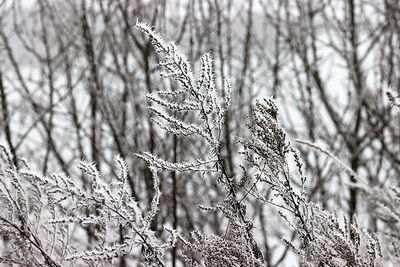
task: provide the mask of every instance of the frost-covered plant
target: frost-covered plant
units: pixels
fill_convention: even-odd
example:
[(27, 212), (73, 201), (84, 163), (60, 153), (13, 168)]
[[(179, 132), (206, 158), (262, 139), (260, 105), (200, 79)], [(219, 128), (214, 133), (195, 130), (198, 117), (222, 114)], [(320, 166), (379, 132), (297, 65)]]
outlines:
[[(350, 224), (345, 218), (341, 219), (336, 213), (321, 209), (318, 205), (308, 201), (305, 186), (306, 179), (304, 167), (299, 154), (286, 139), (286, 135), (278, 122), (278, 110), (272, 98), (261, 102), (257, 101), (253, 111), (254, 122), (248, 126), (251, 133), (250, 138), (240, 140), (244, 147), (244, 154), (249, 168), (255, 170), (253, 177), (245, 177), (241, 182), (244, 186), (247, 193), (267, 203), (271, 203), (269, 199), (265, 199), (258, 188), (265, 184), (274, 192), (274, 197), (278, 199), (271, 204), (277, 205), (281, 208), (279, 212), (286, 221), (298, 234), (300, 245), (284, 240), (296, 252), (300, 255), (304, 264), (316, 263), (320, 266), (383, 266), (384, 262), (398, 263), (398, 254), (395, 246), (391, 257), (385, 259), (382, 254), (381, 243), (378, 238), (378, 233), (370, 233), (359, 226), (356, 215)], [(373, 191), (361, 178), (357, 177), (363, 186), (357, 185), (373, 198), (375, 203), (382, 206), (381, 211), (389, 218), (399, 224), (399, 190), (393, 187)], [(290, 170), (289, 158), (291, 154), (293, 157), (299, 179), (294, 179)], [(330, 153), (318, 148), (337, 162), (342, 163)], [(300, 142), (316, 149), (317, 146), (304, 142)], [(354, 175), (350, 168), (346, 167), (344, 169)]]
[[(164, 266), (164, 250), (174, 245), (173, 239), (163, 243), (156, 239), (153, 233), (150, 229), (150, 225), (158, 209), (160, 193), (158, 186), (157, 170), (154, 166), (150, 165), (154, 180), (154, 187), (155, 193), (148, 213), (143, 213), (138, 203), (132, 196), (127, 179), (127, 167), (124, 160), (119, 157), (114, 158), (120, 171), (118, 176), (107, 179), (103, 177), (92, 163), (81, 162), (78, 167), (84, 172), (89, 179), (90, 188), (85, 190), (70, 178), (62, 174), (53, 174), (49, 176), (40, 175), (31, 170), (27, 165), (22, 169), (18, 169), (14, 164), (12, 156), (7, 149), (1, 146), (3, 159), (1, 163), (0, 194), (0, 235), (3, 240), (0, 262), (12, 265), (31, 266), (56, 266), (75, 265), (83, 262), (89, 265), (106, 264), (111, 264), (113, 260), (130, 254), (140, 248), (146, 262), (152, 266)], [(90, 229), (94, 240), (88, 245), (84, 238), (85, 234), (84, 229)]]
[(310, 204), (314, 212), (310, 218), (313, 222), (313, 230), (316, 238), (309, 245), (305, 250), (305, 261), (310, 262), (318, 262), (323, 266), (382, 266), (382, 255), (380, 243), (376, 235), (372, 235), (360, 227), (355, 215), (352, 223), (348, 223), (346, 219), (340, 220), (340, 218), (336, 213), (323, 210), (311, 203)]
[[(300, 255), (304, 263), (316, 262), (321, 266), (374, 266), (381, 258), (379, 242), (359, 227), (355, 218), (353, 223), (349, 224), (345, 222), (341, 225), (339, 217), (334, 213), (323, 210), (316, 205), (307, 201), (305, 186), (306, 179), (303, 164), (297, 151), (285, 140), (286, 136), (278, 121), (278, 110), (273, 100), (269, 99), (263, 103), (257, 102), (253, 111), (254, 123), (249, 126), (252, 138), (241, 140), (245, 149), (245, 154), (249, 167), (256, 169), (255, 179), (250, 185), (249, 191), (258, 198), (268, 202), (258, 192), (256, 187), (265, 182), (275, 193), (274, 195), (284, 202), (279, 205), (283, 208), (279, 213), (292, 227), (297, 233), (301, 242), (300, 246), (296, 246), (292, 242), (284, 241)], [(300, 189), (296, 190), (295, 182), (289, 169), (288, 158), (292, 153), (297, 170), (297, 174), (300, 178)]]
[[(244, 147), (245, 151), (243, 152), (249, 168), (255, 169), (254, 177), (248, 181), (245, 180), (240, 182), (248, 185), (246, 191), (261, 200), (268, 201), (258, 192), (258, 187), (264, 183), (274, 192), (274, 196), (282, 200), (281, 207), (292, 214), (296, 223), (291, 223), (292, 219), (288, 219), (284, 213), (280, 213), (297, 231), (304, 247), (314, 239), (308, 206), (306, 200), (304, 165), (297, 151), (286, 140), (286, 135), (279, 123), (278, 118), (278, 109), (273, 99), (268, 99), (263, 102), (257, 101), (253, 111), (254, 122), (248, 126), (251, 133), (251, 138), (240, 140)], [(295, 190), (289, 168), (288, 159), (289, 154), (293, 154), (294, 158), (300, 178), (300, 191)]]
[[(205, 266), (258, 266), (263, 264), (264, 260), (261, 252), (253, 237), (251, 223), (246, 217), (246, 206), (242, 204), (237, 194), (233, 177), (227, 172), (221, 152), (221, 139), (225, 115), (230, 103), (231, 93), (231, 85), (229, 79), (225, 79), (226, 93), (225, 99), (217, 90), (214, 82), (213, 61), (209, 53), (204, 54), (200, 60), (201, 67), (199, 76), (196, 80), (189, 62), (185, 56), (179, 51), (174, 43), (166, 43), (159, 34), (153, 31), (149, 25), (139, 22), (136, 27), (148, 35), (158, 54), (165, 56), (165, 60), (159, 64), (163, 70), (162, 77), (171, 78), (179, 84), (179, 89), (169, 91), (161, 90), (156, 93), (146, 96), (153, 105), (149, 108), (153, 114), (153, 122), (169, 133), (179, 136), (187, 136), (191, 135), (200, 137), (208, 145), (209, 155), (207, 159), (200, 159), (195, 162), (174, 163), (165, 161), (148, 153), (136, 155), (150, 164), (156, 160), (161, 168), (176, 171), (192, 171), (202, 163), (206, 171), (214, 173), (217, 181), (221, 182), (226, 190), (226, 195), (224, 201), (214, 207), (203, 207), (205, 210), (222, 212), (230, 221), (230, 233), (224, 236), (206, 236), (197, 232), (193, 233), (194, 242), (184, 242), (187, 247), (203, 256)], [(195, 121), (186, 121), (180, 115), (184, 112), (192, 112), (195, 116), (189, 117)], [(223, 253), (223, 248), (231, 248)]]

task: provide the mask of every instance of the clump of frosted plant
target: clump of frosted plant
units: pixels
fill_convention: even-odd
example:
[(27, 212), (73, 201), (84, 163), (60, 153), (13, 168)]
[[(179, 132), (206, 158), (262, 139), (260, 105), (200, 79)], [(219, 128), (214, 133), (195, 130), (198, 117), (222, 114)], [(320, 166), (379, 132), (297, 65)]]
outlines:
[(376, 235), (372, 235), (359, 226), (356, 216), (355, 215), (351, 224), (344, 218), (342, 223), (337, 214), (323, 210), (314, 204), (309, 204), (313, 211), (311, 218), (313, 222), (313, 227), (315, 238), (304, 251), (307, 262), (318, 262), (324, 266), (382, 266), (382, 255), (380, 243)]
[[(69, 235), (69, 230), (68, 226), (60, 227), (53, 225), (46, 224), (46, 219), (53, 219), (61, 214), (65, 214), (65, 210), (60, 208), (60, 204), (65, 198), (64, 194), (59, 193), (64, 191), (59, 189), (55, 180), (50, 177), (46, 177), (36, 174), (30, 170), (20, 170), (14, 165), (13, 156), (5, 147), (1, 146), (1, 150), (0, 197), (0, 236), (3, 240), (3, 246), (0, 257), (0, 262), (9, 265), (36, 266), (46, 265), (51, 266), (61, 266), (62, 261), (61, 259), (67, 252), (67, 242)], [(71, 185), (70, 180), (63, 177), (57, 181), (62, 187)]]
[(398, 237), (393, 236), (393, 232), (398, 232), (400, 223), (400, 191), (398, 187), (392, 186), (374, 187), (370, 185), (330, 152), (314, 144), (304, 141), (297, 141), (329, 157), (351, 175), (357, 179), (358, 183), (353, 183), (349, 185), (355, 187), (365, 194), (370, 201), (375, 218), (380, 219), (380, 224), (383, 229), (391, 229), (371, 233), (361, 227), (355, 214), (350, 223), (344, 216), (341, 221), (337, 214), (322, 209), (313, 203), (307, 204), (311, 212), (310, 222), (312, 221), (314, 237), (313, 242), (310, 243), (306, 249), (297, 250), (306, 262), (317, 262), (331, 266), (385, 266), (389, 264), (396, 266), (400, 264), (400, 255), (398, 245)]
[[(247, 167), (256, 171), (253, 178), (245, 177), (250, 181), (240, 181), (245, 187), (247, 192), (259, 199), (266, 201), (258, 190), (259, 187), (265, 184), (274, 191), (274, 196), (282, 200), (284, 203), (275, 203), (290, 213), (293, 218), (289, 218), (287, 214), (280, 212), (281, 216), (296, 230), (299, 235), (303, 248), (309, 245), (314, 239), (310, 217), (310, 210), (305, 197), (305, 186), (306, 178), (304, 172), (304, 165), (297, 151), (286, 140), (286, 134), (280, 125), (278, 118), (278, 109), (274, 99), (270, 98), (263, 101), (257, 101), (252, 113), (254, 120), (248, 127), (251, 133), (250, 138), (240, 140), (244, 148), (243, 154), (247, 162)], [(293, 155), (294, 159), (300, 179), (300, 191), (296, 190), (289, 170), (288, 159), (289, 154)]]
[[(118, 175), (110, 180), (103, 178), (93, 163), (81, 162), (78, 167), (89, 177), (90, 190), (85, 190), (75, 184), (71, 178), (61, 174), (53, 174), (49, 176), (39, 175), (28, 168), (18, 169), (14, 164), (10, 152), (1, 146), (3, 159), (1, 163), (2, 169), (0, 183), (0, 234), (5, 242), (0, 258), (0, 262), (13, 265), (38, 266), (46, 265), (53, 266), (75, 265), (84, 262), (89, 265), (110, 264), (114, 261), (141, 248), (146, 263), (156, 266), (164, 266), (164, 251), (173, 246), (174, 242), (161, 243), (150, 229), (151, 222), (158, 211), (159, 199), (161, 194), (159, 190), (157, 172), (155, 167), (149, 166), (153, 176), (155, 193), (149, 210), (146, 214), (140, 209), (139, 204), (133, 197), (128, 182), (128, 173), (125, 161), (119, 155), (115, 159), (120, 171)], [(94, 242), (85, 246), (84, 240), (84, 229), (93, 229)]]
[[(243, 222), (235, 213), (236, 208), (229, 205), (215, 205), (214, 207), (198, 206), (202, 209), (211, 212), (222, 212), (229, 220), (229, 229), (224, 237), (212, 234), (208, 236), (195, 230), (192, 234), (193, 242), (189, 242), (181, 238), (184, 244), (189, 247), (192, 251), (198, 252), (205, 259), (204, 264), (207, 266), (264, 266), (264, 262), (263, 255), (258, 245), (250, 234), (253, 227), (251, 220)], [(242, 212), (245, 212), (245, 207), (242, 203), (239, 208), (243, 209)]]
[(396, 233), (400, 232), (400, 188), (396, 186), (378, 186), (358, 185), (354, 185), (362, 192), (365, 194), (369, 201), (369, 206), (371, 207), (371, 211), (379, 222), (381, 230), (376, 233), (375, 232), (373, 237), (377, 240), (377, 244), (381, 247), (382, 252), (379, 254), (382, 258), (382, 262), (391, 262), (394, 266), (398, 266), (400, 263), (400, 254), (399, 237)]
[[(159, 167), (172, 171), (192, 171), (200, 162), (204, 163), (205, 170), (215, 173), (218, 181), (222, 182), (227, 193), (223, 206), (216, 206), (210, 210), (222, 212), (229, 220), (232, 225), (231, 230), (241, 234), (232, 235), (230, 239), (223, 237), (196, 235), (195, 242), (191, 245), (185, 242), (189, 248), (201, 254), (204, 259), (204, 263), (210, 266), (222, 265), (239, 266), (254, 266), (256, 262), (263, 263), (263, 257), (252, 235), (252, 227), (248, 227), (249, 223), (245, 216), (246, 207), (238, 200), (234, 181), (224, 165), (223, 157), (220, 151), (222, 131), (226, 112), (229, 106), (231, 98), (231, 85), (228, 78), (225, 83), (227, 93), (225, 98), (220, 96), (216, 88), (214, 81), (213, 61), (209, 53), (204, 54), (200, 60), (201, 67), (199, 76), (196, 80), (190, 63), (173, 42), (166, 43), (159, 34), (153, 31), (149, 25), (140, 22), (135, 27), (148, 35), (157, 53), (166, 57), (159, 64), (163, 71), (161, 76), (165, 78), (172, 78), (180, 87), (170, 91), (162, 90), (147, 96), (152, 105), (148, 108), (153, 112), (153, 122), (169, 133), (179, 136), (198, 136), (209, 146), (210, 156), (206, 161), (201, 160), (191, 163), (174, 163), (168, 162), (148, 153), (138, 154), (138, 157), (150, 163), (156, 159)], [(222, 250), (217, 248), (223, 248), (230, 247), (238, 253), (225, 254), (226, 260), (221, 257)], [(191, 112), (191, 121), (185, 120), (180, 114)], [(232, 242), (237, 245), (232, 247)], [(216, 258), (220, 261), (215, 262)]]
[[(360, 228), (355, 217), (352, 223), (345, 221), (341, 223), (336, 213), (329, 212), (308, 201), (306, 197), (305, 185), (306, 179), (304, 165), (298, 152), (286, 140), (286, 135), (278, 121), (278, 110), (274, 99), (267, 99), (262, 102), (257, 101), (253, 112), (254, 122), (248, 125), (251, 133), (250, 138), (240, 140), (244, 148), (244, 155), (247, 162), (247, 167), (256, 170), (252, 180), (246, 176), (249, 181), (241, 181), (248, 193), (259, 199), (269, 202), (271, 201), (264, 199), (258, 188), (265, 184), (274, 192), (274, 196), (280, 200), (272, 203), (282, 208), (279, 213), (298, 235), (301, 242), (300, 247), (287, 240), (282, 240), (300, 256), (304, 264), (316, 263), (320, 266), (378, 266), (382, 258), (380, 243), (377, 238)], [(300, 186), (298, 189), (289, 169), (288, 159), (289, 155), (293, 156), (300, 182)]]

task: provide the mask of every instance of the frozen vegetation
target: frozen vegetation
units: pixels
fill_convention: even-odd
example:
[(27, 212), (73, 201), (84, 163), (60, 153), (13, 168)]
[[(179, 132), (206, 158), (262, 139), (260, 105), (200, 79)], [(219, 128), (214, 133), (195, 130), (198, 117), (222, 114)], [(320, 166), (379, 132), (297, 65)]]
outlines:
[(400, 266), (399, 110), (400, 54), (398, 50), (400, 10), (396, 1), (323, 0), (285, 1), (262, 0), (234, 1), (57, 1), (37, 0), (29, 7), (18, 1), (0, 1), (0, 99), (1, 103), (0, 188), (0, 263), (10, 266)]

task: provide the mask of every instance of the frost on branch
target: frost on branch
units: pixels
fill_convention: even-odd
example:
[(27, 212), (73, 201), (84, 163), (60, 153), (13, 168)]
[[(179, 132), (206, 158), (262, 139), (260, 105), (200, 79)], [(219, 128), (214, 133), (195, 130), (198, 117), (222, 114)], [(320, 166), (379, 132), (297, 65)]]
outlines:
[[(161, 243), (150, 229), (150, 224), (158, 210), (160, 195), (156, 167), (150, 166), (153, 175), (155, 192), (149, 212), (145, 213), (140, 209), (139, 204), (132, 196), (128, 182), (128, 173), (126, 163), (121, 157), (117, 156), (115, 160), (120, 171), (118, 176), (107, 179), (103, 178), (96, 168), (95, 164), (83, 162), (78, 166), (90, 179), (90, 189), (84, 190), (70, 178), (62, 174), (55, 174), (48, 176), (39, 175), (29, 169), (18, 169), (14, 164), (10, 152), (1, 146), (3, 159), (1, 163), (0, 196), (0, 235), (7, 240), (0, 257), (0, 262), (11, 265), (40, 266), (44, 265), (55, 266), (65, 266), (85, 263), (89, 265), (106, 264), (111, 264), (115, 258), (120, 258), (140, 249), (146, 263), (156, 266), (164, 266), (163, 259), (165, 250), (175, 245), (171, 243)], [(84, 229), (92, 229), (92, 237), (95, 241), (91, 244), (85, 244)]]
[(194, 162), (181, 162), (177, 163), (169, 162), (152, 154), (148, 152), (145, 152), (141, 154), (135, 154), (135, 156), (149, 164), (154, 166), (158, 168), (161, 168), (168, 171), (191, 172), (206, 172), (213, 171), (212, 169), (202, 166), (206, 166), (210, 164), (215, 164), (217, 160), (210, 160), (206, 161), (199, 159)]
[[(218, 153), (220, 144), (220, 136), (225, 117), (226, 111), (230, 103), (231, 85), (229, 80), (226, 80), (226, 85), (227, 97), (224, 99), (218, 95), (214, 82), (213, 65), (213, 61), (209, 53), (204, 54), (200, 59), (201, 69), (199, 78), (195, 80), (190, 63), (173, 42), (165, 43), (161, 36), (152, 30), (151, 27), (143, 23), (138, 23), (135, 27), (147, 34), (151, 40), (157, 53), (164, 55), (165, 59), (159, 64), (163, 71), (161, 75), (165, 78), (170, 78), (176, 81), (181, 87), (172, 91), (159, 91), (155, 93), (147, 95), (148, 100), (153, 104), (150, 108), (154, 116), (152, 121), (168, 132), (174, 134), (181, 136), (197, 135), (206, 141), (211, 147), (214, 153)], [(191, 122), (185, 121), (182, 117), (177, 115), (189, 111), (196, 113), (196, 120)]]

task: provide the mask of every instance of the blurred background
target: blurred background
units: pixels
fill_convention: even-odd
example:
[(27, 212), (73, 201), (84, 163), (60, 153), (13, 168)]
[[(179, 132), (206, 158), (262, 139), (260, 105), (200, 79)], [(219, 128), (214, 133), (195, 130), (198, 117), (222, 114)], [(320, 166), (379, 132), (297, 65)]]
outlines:
[[(0, 142), (11, 149), (15, 156), (28, 159), (30, 165), (44, 173), (61, 171), (79, 180), (84, 187), (88, 182), (75, 165), (82, 159), (95, 162), (105, 176), (113, 177), (113, 157), (118, 154), (125, 158), (130, 170), (130, 184), (133, 194), (146, 209), (153, 194), (153, 181), (145, 163), (134, 157), (134, 153), (148, 151), (171, 161), (194, 160), (208, 154), (202, 141), (192, 138), (181, 138), (165, 134), (158, 126), (151, 123), (146, 94), (162, 89), (177, 86), (174, 82), (160, 78), (157, 56), (147, 37), (133, 27), (137, 21), (148, 22), (168, 41), (173, 40), (188, 57), (196, 74), (200, 67), (198, 61), (203, 53), (210, 52), (214, 60), (216, 85), (223, 89), (225, 77), (231, 76), (233, 89), (232, 104), (226, 117), (222, 150), (228, 170), (239, 179), (243, 174), (239, 166), (243, 161), (237, 139), (249, 136), (245, 125), (252, 120), (251, 108), (257, 98), (276, 97), (280, 111), (280, 120), (291, 139), (307, 140), (329, 150), (373, 186), (399, 185), (400, 155), (399, 114), (391, 109), (384, 93), (389, 87), (398, 94), (400, 83), (400, 0), (156, 0), (152, 1), (136, 0), (2, 0), (0, 5)], [(163, 172), (161, 176), (162, 206), (152, 229), (162, 235), (163, 226), (171, 226), (186, 236), (196, 228), (208, 233), (224, 234), (227, 225), (220, 223), (221, 215), (202, 212), (195, 208), (198, 203), (213, 205), (223, 200), (223, 189), (211, 175)], [(348, 218), (357, 212), (361, 217), (362, 226), (374, 231), (382, 230), (379, 216), (374, 215), (374, 204), (348, 184), (356, 182), (329, 158), (304, 146), (296, 145), (301, 151), (307, 166), (308, 198), (326, 208), (334, 208)], [(247, 215), (255, 225), (254, 235), (261, 245), (268, 266), (299, 266), (295, 256), (281, 241), (282, 236), (290, 240), (296, 240), (295, 234), (276, 213), (274, 206), (253, 202)], [(171, 266), (182, 265), (179, 245), (169, 256)], [(269, 189), (264, 189), (265, 198), (272, 195)]]

